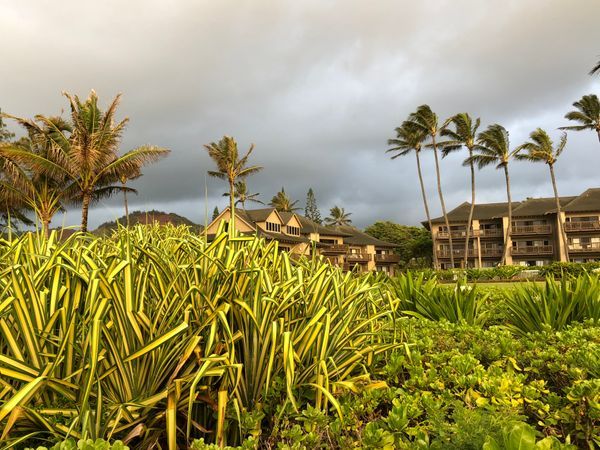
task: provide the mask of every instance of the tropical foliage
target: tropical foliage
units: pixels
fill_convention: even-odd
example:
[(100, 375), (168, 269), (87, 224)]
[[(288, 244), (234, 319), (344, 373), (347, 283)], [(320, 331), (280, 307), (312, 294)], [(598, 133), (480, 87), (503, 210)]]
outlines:
[(276, 209), (281, 212), (294, 212), (299, 210), (300, 208), (296, 206), (299, 201), (292, 201), (285, 191), (283, 186), (280, 191), (271, 199), (270, 206)]
[(350, 225), (353, 221), (349, 218), (353, 213), (347, 213), (344, 208), (339, 207), (335, 206), (330, 209), (330, 216), (326, 217), (324, 221), (326, 225), (335, 227), (338, 226), (346, 226)]

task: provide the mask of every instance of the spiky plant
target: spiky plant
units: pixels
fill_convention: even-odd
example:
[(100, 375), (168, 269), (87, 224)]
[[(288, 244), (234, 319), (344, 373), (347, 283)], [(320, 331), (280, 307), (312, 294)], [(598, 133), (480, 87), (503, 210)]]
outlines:
[[(473, 161), (469, 160), (472, 156), (476, 144), (477, 136), (477, 131), (480, 125), (480, 118), (473, 120), (468, 113), (459, 113), (449, 119), (446, 126), (441, 130), (441, 135), (449, 139), (440, 143), (442, 150), (443, 157), (455, 151), (466, 148), (468, 152), (468, 156), (465, 160), (470, 169), (471, 191), (471, 202), (467, 224), (465, 243), (463, 266), (467, 267), (469, 243), (475, 205), (476, 195), (475, 170)], [(455, 129), (450, 129), (448, 125), (453, 125)]]
[(229, 232), (232, 236), (235, 231), (235, 184), (238, 179), (243, 178), (256, 173), (263, 169), (261, 166), (248, 166), (248, 161), (251, 154), (254, 149), (254, 144), (250, 145), (249, 149), (244, 155), (240, 157), (237, 143), (233, 137), (228, 136), (224, 136), (219, 141), (208, 144), (204, 146), (212, 160), (217, 165), (217, 170), (213, 171), (207, 171), (209, 175), (220, 179), (227, 180), (229, 187), (230, 209), (230, 215)]
[(564, 224), (562, 218), (562, 213), (555, 175), (554, 166), (560, 156), (564, 150), (567, 142), (567, 134), (563, 133), (558, 144), (554, 145), (553, 141), (545, 130), (538, 128), (529, 134), (530, 140), (516, 148), (515, 158), (519, 160), (544, 163), (548, 166), (554, 195), (559, 227), (560, 238), (563, 243), (565, 253), (567, 261), (569, 261), (569, 255), (568, 242)]
[(422, 129), (409, 126), (406, 121), (399, 127), (395, 128), (396, 134), (396, 138), (387, 140), (390, 147), (386, 152), (389, 153), (395, 153), (390, 159), (394, 159), (414, 152), (416, 160), (417, 171), (421, 192), (423, 204), (430, 232), (432, 237), (434, 250), (433, 253), (433, 264), (435, 269), (439, 269), (434, 235), (425, 187), (421, 167), (420, 158), (420, 154), (423, 147), (424, 143), (428, 136), (427, 132)]
[(411, 113), (408, 119), (403, 126), (416, 129), (429, 135), (429, 142), (427, 146), (433, 150), (435, 163), (438, 194), (444, 220), (448, 232), (448, 236), (450, 251), (450, 264), (454, 268), (454, 254), (452, 237), (450, 231), (450, 226), (448, 218), (442, 189), (438, 151), (438, 147), (437, 138), (440, 131), (437, 114), (433, 112), (429, 105), (420, 105), (415, 112)]
[(351, 224), (352, 220), (349, 218), (352, 213), (345, 212), (345, 209), (337, 206), (330, 209), (330, 214), (325, 220), (325, 224), (329, 226), (346, 226)]
[(511, 235), (512, 227), (512, 201), (510, 188), (509, 162), (517, 151), (510, 149), (510, 141), (508, 131), (502, 126), (498, 124), (492, 124), (484, 131), (478, 134), (473, 156), (464, 161), (464, 165), (476, 164), (480, 169), (490, 165), (495, 165), (497, 170), (504, 170), (508, 207), (508, 223), (506, 235), (504, 241), (504, 249), (501, 264), (505, 264), (508, 255), (509, 249), (508, 243)]
[(593, 94), (585, 95), (579, 100), (573, 103), (575, 110), (568, 112), (565, 116), (566, 119), (579, 123), (579, 125), (575, 125), (560, 127), (563, 130), (573, 130), (575, 131), (590, 130), (596, 131), (599, 140), (600, 142), (600, 101), (597, 95)]

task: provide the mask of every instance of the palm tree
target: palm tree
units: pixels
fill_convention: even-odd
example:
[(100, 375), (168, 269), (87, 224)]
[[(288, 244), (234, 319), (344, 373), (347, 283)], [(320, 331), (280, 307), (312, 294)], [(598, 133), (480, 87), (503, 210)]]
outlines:
[[(541, 162), (547, 164), (549, 169), (555, 199), (560, 235), (564, 246), (566, 258), (569, 262), (568, 242), (562, 219), (562, 212), (557, 187), (554, 170), (554, 165), (566, 146), (567, 140), (566, 133), (563, 133), (559, 143), (555, 146), (547, 132), (540, 128), (538, 128), (530, 134), (530, 140), (520, 146), (516, 150), (517, 152), (515, 156), (516, 159), (534, 162)], [(523, 150), (527, 151), (527, 154), (519, 153)]]
[(470, 159), (473, 155), (473, 151), (476, 145), (477, 131), (480, 125), (480, 118), (473, 120), (468, 113), (460, 113), (449, 119), (448, 124), (454, 124), (454, 130), (444, 127), (441, 131), (441, 135), (450, 139), (441, 143), (443, 157), (464, 147), (468, 150), (469, 157), (465, 160), (470, 168), (471, 182), (471, 203), (467, 225), (465, 243), (463, 266), (467, 267), (469, 243), (476, 197), (476, 188), (474, 163)]
[(138, 193), (135, 189), (129, 188), (126, 185), (128, 181), (136, 179), (141, 177), (142, 175), (140, 168), (137, 168), (132, 174), (123, 173), (119, 175), (119, 181), (121, 182), (123, 195), (125, 213), (126, 221), (126, 226), (128, 227), (130, 226), (129, 213), (127, 193), (130, 192), (136, 194)]
[(69, 180), (71, 184), (67, 189), (72, 199), (82, 205), (81, 231), (87, 231), (89, 210), (91, 202), (124, 190), (118, 183), (120, 175), (134, 173), (142, 167), (167, 155), (170, 150), (150, 145), (145, 145), (131, 150), (120, 156), (117, 153), (123, 131), (129, 119), (115, 123), (114, 118), (121, 96), (117, 95), (105, 111), (99, 109), (97, 93), (93, 89), (87, 99), (83, 102), (76, 96), (64, 92), (70, 104), (71, 129), (69, 133), (55, 128), (51, 119), (40, 115), (35, 118), (46, 124), (51, 131), (52, 141), (52, 150), (47, 157), (23, 151), (17, 157), (38, 173), (45, 173), (51, 176), (63, 176)]
[[(236, 207), (240, 202), (245, 211), (245, 202), (252, 202), (261, 204), (265, 203), (258, 199), (259, 193), (249, 194), (247, 186), (245, 180), (240, 180), (235, 183), (234, 188), (234, 195), (236, 199), (235, 203)], [(225, 197), (229, 196), (228, 192), (221, 194)]]
[(295, 206), (299, 201), (292, 201), (288, 196), (282, 186), (281, 192), (280, 190), (272, 199), (269, 205), (274, 208), (281, 212), (295, 212), (301, 208)]
[(348, 217), (353, 213), (346, 213), (344, 208), (342, 208), (335, 206), (330, 209), (330, 216), (324, 219), (327, 226), (345, 226), (350, 225), (353, 221)]
[[(432, 239), (434, 239), (433, 229), (422, 173), (420, 161), (420, 153), (423, 143), (427, 137), (427, 133), (420, 129), (408, 126), (404, 123), (395, 129), (397, 137), (394, 139), (388, 139), (388, 145), (393, 146), (385, 152), (397, 152), (390, 159), (395, 159), (401, 156), (405, 156), (412, 152), (414, 152), (416, 158), (417, 170), (419, 180), (423, 203), (428, 224)], [(434, 267), (437, 271), (439, 267), (434, 241), (433, 262)]]
[(496, 169), (501, 169), (504, 171), (508, 204), (508, 225), (504, 243), (504, 249), (501, 264), (504, 264), (508, 255), (508, 241), (511, 235), (512, 229), (512, 202), (510, 188), (510, 179), (508, 167), (510, 160), (516, 152), (515, 150), (511, 151), (510, 146), (509, 133), (505, 128), (498, 124), (492, 124), (484, 131), (479, 133), (473, 156), (464, 161), (464, 165), (476, 164), (480, 169), (492, 164), (496, 165)]
[(256, 173), (263, 169), (259, 166), (253, 166), (247, 167), (249, 158), (254, 148), (253, 143), (249, 148), (245, 155), (240, 157), (237, 144), (234, 138), (229, 136), (224, 136), (218, 142), (214, 142), (204, 146), (212, 160), (214, 161), (217, 167), (217, 171), (208, 171), (208, 175), (221, 179), (227, 180), (229, 185), (230, 209), (230, 222), (228, 228), (230, 236), (234, 236), (235, 208), (235, 183), (238, 178), (242, 179), (248, 176)]
[(415, 112), (411, 114), (406, 122), (406, 126), (410, 128), (415, 128), (429, 135), (430, 141), (428, 147), (432, 148), (434, 152), (438, 194), (443, 215), (448, 234), (450, 253), (450, 262), (452, 267), (454, 267), (454, 262), (453, 245), (450, 227), (445, 205), (442, 189), (437, 144), (437, 136), (440, 130), (438, 124), (438, 118), (428, 105), (420, 105)]
[(576, 110), (568, 112), (565, 116), (565, 118), (572, 121), (579, 122), (579, 125), (560, 127), (563, 130), (573, 130), (577, 131), (584, 130), (595, 130), (600, 142), (600, 101), (597, 95), (593, 94), (585, 95), (579, 100), (573, 103)]
[(5, 179), (0, 182), (4, 195), (4, 200), (7, 201), (7, 195), (17, 198), (35, 213), (41, 223), (44, 236), (49, 236), (49, 225), (54, 215), (63, 208), (64, 203), (69, 200), (67, 189), (70, 181), (61, 173), (50, 174), (43, 172), (36, 172), (33, 167), (29, 167), (22, 162), (22, 154), (28, 154), (47, 159), (52, 152), (53, 140), (57, 132), (63, 133), (71, 130), (70, 126), (61, 117), (49, 117), (39, 123), (35, 121), (15, 118), (19, 124), (26, 129), (29, 136), (13, 143), (3, 144), (0, 148), (0, 157), (4, 169)]
[(599, 73), (600, 73), (600, 61), (598, 61), (594, 67), (590, 70), (589, 75), (593, 75)]

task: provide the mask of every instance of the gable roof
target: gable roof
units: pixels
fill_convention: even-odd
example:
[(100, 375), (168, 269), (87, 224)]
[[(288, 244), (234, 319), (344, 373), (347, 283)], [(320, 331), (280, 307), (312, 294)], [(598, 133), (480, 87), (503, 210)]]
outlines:
[(301, 234), (317, 233), (321, 235), (328, 236), (332, 236), (347, 237), (352, 235), (338, 229), (324, 226), (317, 223), (303, 216), (297, 215), (298, 218), (302, 226), (301, 230)]
[(596, 211), (600, 211), (600, 188), (590, 188), (580, 195), (574, 199), (568, 204), (564, 208), (564, 212), (575, 212)]
[[(481, 220), (499, 218), (508, 215), (508, 202), (499, 202), (495, 203), (475, 204), (473, 215), (473, 219), (477, 220)], [(465, 222), (468, 220), (471, 204), (470, 202), (465, 202), (447, 213), (448, 219), (451, 222)], [(445, 223), (444, 217), (440, 216), (431, 220), (432, 223)], [(513, 212), (516, 207), (520, 206), (521, 202), (512, 202)], [(428, 226), (427, 221), (423, 221), (423, 225)]]
[[(529, 198), (522, 202), (518, 207), (513, 209), (513, 216), (519, 217), (520, 216), (540, 216), (552, 213), (556, 213), (556, 203), (554, 197), (549, 197), (547, 198)], [(577, 197), (571, 196), (569, 197), (559, 197), (559, 201), (562, 208)]]
[(274, 212), (278, 215), (282, 222), (285, 223), (283, 219), (280, 214), (275, 208), (263, 208), (261, 209), (246, 210), (242, 209), (236, 209), (236, 214), (240, 216), (253, 223), (262, 222), (266, 221), (269, 216)]

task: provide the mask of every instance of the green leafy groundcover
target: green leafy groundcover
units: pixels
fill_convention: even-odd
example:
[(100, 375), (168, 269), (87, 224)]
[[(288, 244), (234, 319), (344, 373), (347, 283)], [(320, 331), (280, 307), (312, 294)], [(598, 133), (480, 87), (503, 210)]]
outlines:
[(256, 449), (530, 449), (593, 448), (600, 446), (600, 293), (598, 277), (586, 274), (563, 283), (549, 279), (544, 286), (517, 286), (509, 292), (459, 283), (449, 287), (413, 274), (391, 280), (382, 275), (345, 273), (317, 258), (293, 261), (274, 244), (251, 238), (228, 239), (224, 234), (211, 243), (181, 227), (136, 227), (105, 238), (77, 234), (62, 242), (27, 234), (14, 241), (0, 241), (0, 448), (106, 449), (191, 448), (195, 450), (223, 448)]

